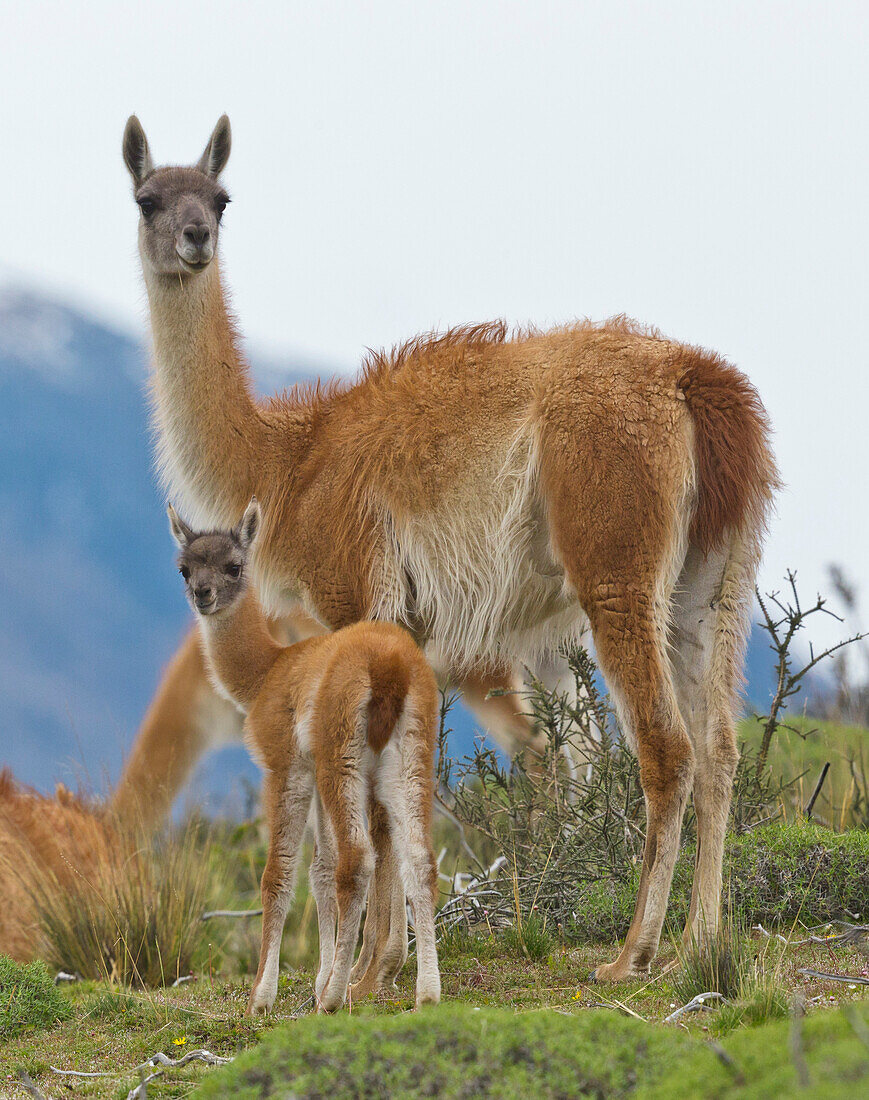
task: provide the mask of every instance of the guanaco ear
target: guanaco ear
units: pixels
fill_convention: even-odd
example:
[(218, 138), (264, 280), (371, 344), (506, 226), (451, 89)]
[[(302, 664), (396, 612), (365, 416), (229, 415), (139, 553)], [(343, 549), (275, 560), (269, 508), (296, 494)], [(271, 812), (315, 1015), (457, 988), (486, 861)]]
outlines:
[(249, 503), (241, 520), (234, 534), (243, 549), (247, 550), (255, 540), (261, 524), (261, 509), (257, 500), (254, 496)]
[(231, 146), (231, 132), (229, 119), (227, 115), (223, 114), (218, 121), (196, 167), (203, 173), (213, 178), (217, 178), (224, 169), (229, 158)]
[(179, 547), (184, 551), (193, 539), (193, 531), (182, 521), (173, 507), (170, 502), (167, 508), (167, 513), (169, 520), (172, 535)]
[(131, 115), (127, 122), (124, 133), (122, 146), (124, 162), (133, 180), (135, 187), (139, 186), (154, 169), (154, 167), (145, 133), (137, 116)]

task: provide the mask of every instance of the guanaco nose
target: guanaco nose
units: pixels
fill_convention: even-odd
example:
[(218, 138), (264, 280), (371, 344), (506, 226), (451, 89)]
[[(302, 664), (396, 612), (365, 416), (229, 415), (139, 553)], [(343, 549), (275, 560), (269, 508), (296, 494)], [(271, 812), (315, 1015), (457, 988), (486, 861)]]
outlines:
[(202, 585), (194, 587), (194, 595), (196, 600), (203, 603), (210, 602), (214, 597), (214, 590), (212, 586), (208, 585)]
[(189, 242), (200, 250), (210, 240), (210, 230), (209, 226), (203, 223), (190, 223), (184, 227), (182, 233), (185, 240)]

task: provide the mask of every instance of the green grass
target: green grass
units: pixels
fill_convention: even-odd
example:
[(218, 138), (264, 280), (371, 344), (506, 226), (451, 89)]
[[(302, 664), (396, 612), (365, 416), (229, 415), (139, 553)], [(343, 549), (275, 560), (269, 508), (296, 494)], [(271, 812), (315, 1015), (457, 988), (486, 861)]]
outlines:
[(869, 1047), (862, 1036), (869, 1020), (869, 1009), (865, 1005), (858, 1010), (819, 1013), (803, 1020), (801, 1046), (808, 1071), (807, 1088), (800, 1085), (791, 1048), (792, 1026), (791, 1020), (777, 1020), (759, 1027), (740, 1030), (725, 1038), (720, 1045), (729, 1061), (725, 1061), (707, 1044), (693, 1043), (687, 1056), (673, 1062), (670, 1075), (637, 1089), (636, 1100), (760, 1100), (798, 1098), (802, 1100), (852, 1100), (865, 1093), (869, 1082)]
[[(805, 926), (819, 925), (833, 919), (869, 919), (869, 832), (851, 829), (841, 834), (805, 820), (762, 826), (741, 837), (728, 837), (724, 876), (724, 906), (738, 924), (789, 924), (796, 921)], [(580, 886), (573, 906), (576, 916), (565, 932), (572, 940), (592, 940), (623, 935), (629, 925), (635, 902), (639, 868), (624, 883), (603, 880)], [(667, 917), (674, 928), (683, 924), (687, 915), (693, 872), (693, 850), (688, 848), (680, 852)]]
[[(770, 748), (769, 763), (771, 774), (786, 781), (800, 777), (792, 788), (796, 805), (804, 808), (811, 796), (825, 763), (829, 760), (831, 768), (814, 809), (817, 819), (836, 829), (855, 825), (851, 808), (856, 791), (849, 760), (854, 760), (860, 782), (865, 793), (869, 776), (869, 732), (862, 727), (846, 726), (831, 721), (789, 716), (785, 720), (799, 732), (779, 728), (774, 737)], [(761, 726), (755, 719), (746, 719), (739, 725), (739, 741), (751, 749), (758, 749), (761, 739)], [(786, 807), (786, 814), (794, 812)]]
[[(377, 1022), (428, 1020), (433, 1031), (455, 1011), (481, 1017), (474, 1009), (500, 1009), (506, 1017), (580, 1026), (587, 1016), (601, 1016), (602, 1054), (607, 1055), (606, 1034), (620, 1035), (624, 1012), (635, 1013), (648, 1035), (658, 1036), (662, 1020), (682, 1002), (676, 991), (678, 971), (666, 967), (675, 957), (672, 947), (665, 942), (652, 980), (604, 987), (587, 983), (590, 970), (615, 956), (615, 944), (570, 946), (556, 942), (545, 960), (529, 960), (508, 947), (503, 936), (456, 937), (442, 958), (443, 1004), (417, 1017), (413, 1012), (413, 960), (404, 968), (396, 991), (359, 1003), (331, 1018), (312, 1017), (308, 1005), (314, 975), (310, 968), (282, 974), (275, 1013), (252, 1020), (243, 1015), (251, 980), (199, 974), (196, 982), (178, 988), (149, 991), (123, 990), (103, 983), (83, 982), (58, 991), (71, 1008), (69, 1018), (44, 1031), (27, 1030), (0, 1044), (0, 1096), (25, 1099), (13, 1080), (17, 1067), (24, 1067), (46, 1096), (67, 1095), (62, 1082), (48, 1067), (107, 1072), (109, 1077), (75, 1081), (74, 1096), (106, 1100), (122, 1100), (138, 1079), (129, 1070), (159, 1050), (173, 1057), (202, 1046), (225, 1057), (256, 1049), (273, 1031), (283, 1029), (302, 1042), (310, 1025), (349, 1043), (355, 1028), (372, 1028)], [(757, 933), (746, 947), (763, 973), (772, 969), (788, 1002), (797, 990), (831, 1008), (865, 1003), (862, 989), (798, 975), (799, 967), (858, 974), (866, 962), (855, 950), (837, 950), (835, 959), (820, 945), (781, 950)], [(729, 1016), (720, 1010), (684, 1017), (688, 1034), (698, 1040), (710, 1035), (723, 1042), (769, 1014), (755, 1004), (736, 1002)], [(194, 1063), (180, 1070), (170, 1070), (149, 1085), (151, 1100), (186, 1096), (216, 1071)], [(686, 1033), (670, 1026), (664, 1035)], [(450, 1031), (442, 1043), (449, 1052)], [(405, 1056), (416, 1054), (412, 1045)]]
[(553, 938), (542, 919), (535, 915), (525, 919), (522, 923), (506, 930), (502, 937), (504, 945), (509, 949), (515, 951), (517, 955), (536, 961), (544, 960), (553, 949), (555, 942)]
[[(325, 1020), (308, 1015), (316, 946), (316, 913), (303, 875), (284, 938), (279, 996), (274, 1015), (250, 1021), (243, 1014), (259, 947), (260, 919), (195, 923), (196, 945), (182, 964), (176, 947), (158, 952), (157, 981), (190, 964), (198, 980), (178, 988), (123, 989), (100, 968), (102, 979), (49, 990), (61, 1014), (0, 1039), (0, 1097), (25, 1098), (14, 1076), (24, 1067), (45, 1095), (121, 1100), (139, 1079), (128, 1071), (159, 1050), (174, 1057), (196, 1046), (237, 1058), (233, 1072), (276, 1044), (286, 1044), (278, 1066), (300, 1066), (304, 1050), (321, 1050), (323, 1063), (304, 1067), (318, 1091), (296, 1095), (343, 1095), (333, 1077), (359, 1047), (375, 1057), (368, 1095), (377, 1096), (378, 1081), (397, 1082), (392, 1094), (414, 1096), (433, 1086), (425, 1065), (445, 1074), (441, 1095), (450, 1096), (460, 1070), (481, 1087), (490, 1073), (495, 1095), (580, 1095), (575, 1082), (584, 1083), (587, 1095), (664, 1097), (730, 1095), (734, 1075), (703, 1040), (719, 1042), (755, 1090), (731, 1095), (788, 1097), (795, 1085), (787, 1047), (790, 1021), (782, 1018), (797, 991), (814, 1003), (805, 1024), (806, 1057), (814, 1084), (804, 1095), (859, 1095), (848, 1075), (863, 1071), (862, 1046), (843, 1012), (865, 1002), (866, 989), (800, 976), (799, 967), (867, 975), (867, 960), (851, 947), (829, 951), (822, 944), (785, 948), (755, 932), (744, 935), (744, 972), (730, 1006), (684, 1017), (684, 1028), (660, 1024), (684, 999), (671, 934), (680, 934), (690, 890), (692, 854), (680, 858), (665, 938), (650, 981), (597, 987), (586, 982), (590, 970), (614, 958), (633, 912), (637, 884), (630, 880), (616, 887), (599, 883), (577, 893), (574, 927), (558, 930), (532, 916), (519, 932), (455, 929), (439, 944), (444, 1003), (435, 1010), (413, 1015), (413, 958), (393, 991)], [(869, 920), (869, 833), (853, 830), (842, 835), (799, 820), (786, 820), (729, 840), (724, 905), (737, 927), (762, 923), (790, 935), (791, 926), (816, 924), (849, 911)], [(209, 881), (208, 907), (244, 908), (259, 905), (259, 878), (266, 853), (261, 827), (249, 825), (215, 828), (188, 848)], [(212, 1095), (232, 1095), (234, 1084), (219, 1092), (223, 1072), (194, 1064), (156, 1078), (148, 1087), (151, 1098), (184, 1097), (207, 1081)], [(448, 846), (444, 870), (464, 867), (451, 825), (437, 824), (437, 847)], [(67, 1080), (52, 1074), (50, 1066), (109, 1073), (105, 1078)], [(805, 759), (791, 761), (780, 740), (775, 759), (791, 776)], [(489, 1022), (473, 1044), (466, 1037), (483, 1021)], [(185, 919), (197, 906), (172, 904)], [(501, 1062), (512, 1093), (500, 1090)], [(140, 943), (144, 933), (126, 930), (125, 939)], [(843, 731), (844, 742), (857, 745), (856, 731)], [(392, 1035), (405, 1039), (390, 1057)], [(10, 996), (0, 994), (0, 1021), (8, 1002)], [(812, 744), (795, 739), (794, 752)]]
[(22, 965), (5, 956), (0, 956), (0, 1039), (7, 1040), (27, 1029), (39, 1029), (47, 1027), (71, 1015), (70, 1003), (55, 986), (46, 966), (40, 961)]

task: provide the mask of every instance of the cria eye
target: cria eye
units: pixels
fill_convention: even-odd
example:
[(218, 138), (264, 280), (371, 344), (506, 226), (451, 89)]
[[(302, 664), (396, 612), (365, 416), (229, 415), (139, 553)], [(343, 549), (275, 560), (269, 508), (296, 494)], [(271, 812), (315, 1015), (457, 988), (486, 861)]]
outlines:
[(147, 198), (138, 199), (137, 201), (143, 215), (146, 219), (152, 216), (157, 208), (157, 204), (153, 199)]
[(241, 566), (237, 564), (232, 564), (227, 567), (227, 572), (230, 577), (236, 579), (240, 576), (241, 572)]
[(186, 566), (182, 566), (178, 569), (181, 575), (185, 582), (189, 580), (190, 575), (189, 570)]

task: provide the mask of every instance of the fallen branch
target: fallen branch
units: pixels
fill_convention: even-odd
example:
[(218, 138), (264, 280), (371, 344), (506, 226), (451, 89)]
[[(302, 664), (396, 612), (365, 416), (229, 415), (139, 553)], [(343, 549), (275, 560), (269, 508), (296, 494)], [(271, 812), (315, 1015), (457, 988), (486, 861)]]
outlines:
[(717, 1001), (723, 1004), (728, 1003), (726, 998), (719, 992), (711, 991), (697, 995), (685, 1005), (675, 1011), (664, 1019), (663, 1023), (672, 1023), (676, 1022), (685, 1014), (696, 1011), (711, 1011), (717, 1006), (706, 1004), (707, 1000)]
[(179, 1059), (172, 1059), (163, 1053), (158, 1052), (142, 1065), (135, 1067), (134, 1071), (152, 1066), (160, 1065), (165, 1067), (178, 1068), (183, 1066), (194, 1060), (202, 1061), (209, 1065), (224, 1065), (232, 1062), (233, 1058), (216, 1055), (205, 1049), (197, 1049), (189, 1052)]
[(200, 918), (201, 921), (207, 921), (213, 918), (245, 918), (263, 915), (263, 908), (247, 910), (221, 910), (209, 911), (202, 914)]
[[(144, 1062), (126, 1071), (120, 1071), (122, 1076), (136, 1074), (159, 1065), (170, 1068), (180, 1068), (192, 1061), (201, 1061), (208, 1065), (217, 1066), (231, 1063), (233, 1058), (216, 1055), (205, 1049), (196, 1049), (189, 1052), (179, 1059), (172, 1059), (162, 1052), (157, 1052)], [(90, 1072), (60, 1069), (53, 1065), (49, 1067), (53, 1073), (64, 1076), (87, 1079), (113, 1077), (118, 1075), (118, 1071)], [(128, 1096), (144, 1097), (145, 1092), (137, 1092), (135, 1088)], [(161, 1075), (162, 1071), (144, 1079), (143, 1084), (154, 1077)], [(141, 1083), (137, 1088), (142, 1088)]]
[(827, 924), (817, 927), (822, 928), (839, 927), (845, 929), (845, 931), (828, 935), (812, 935), (800, 940), (789, 940), (780, 934), (773, 934), (769, 932), (760, 924), (755, 925), (752, 929), (759, 931), (768, 938), (775, 938), (787, 946), (797, 947), (811, 944), (832, 947), (847, 945), (854, 946), (863, 954), (869, 954), (869, 946), (863, 943), (869, 938), (869, 925), (853, 925), (843, 921), (832, 921)]
[(869, 977), (841, 975), (804, 968), (797, 970), (797, 973), (812, 978), (866, 986), (869, 986)]
[(95, 1072), (89, 1072), (70, 1070), (64, 1070), (51, 1065), (49, 1067), (52, 1072), (59, 1075), (82, 1078), (100, 1078), (117, 1076), (114, 1071)]

